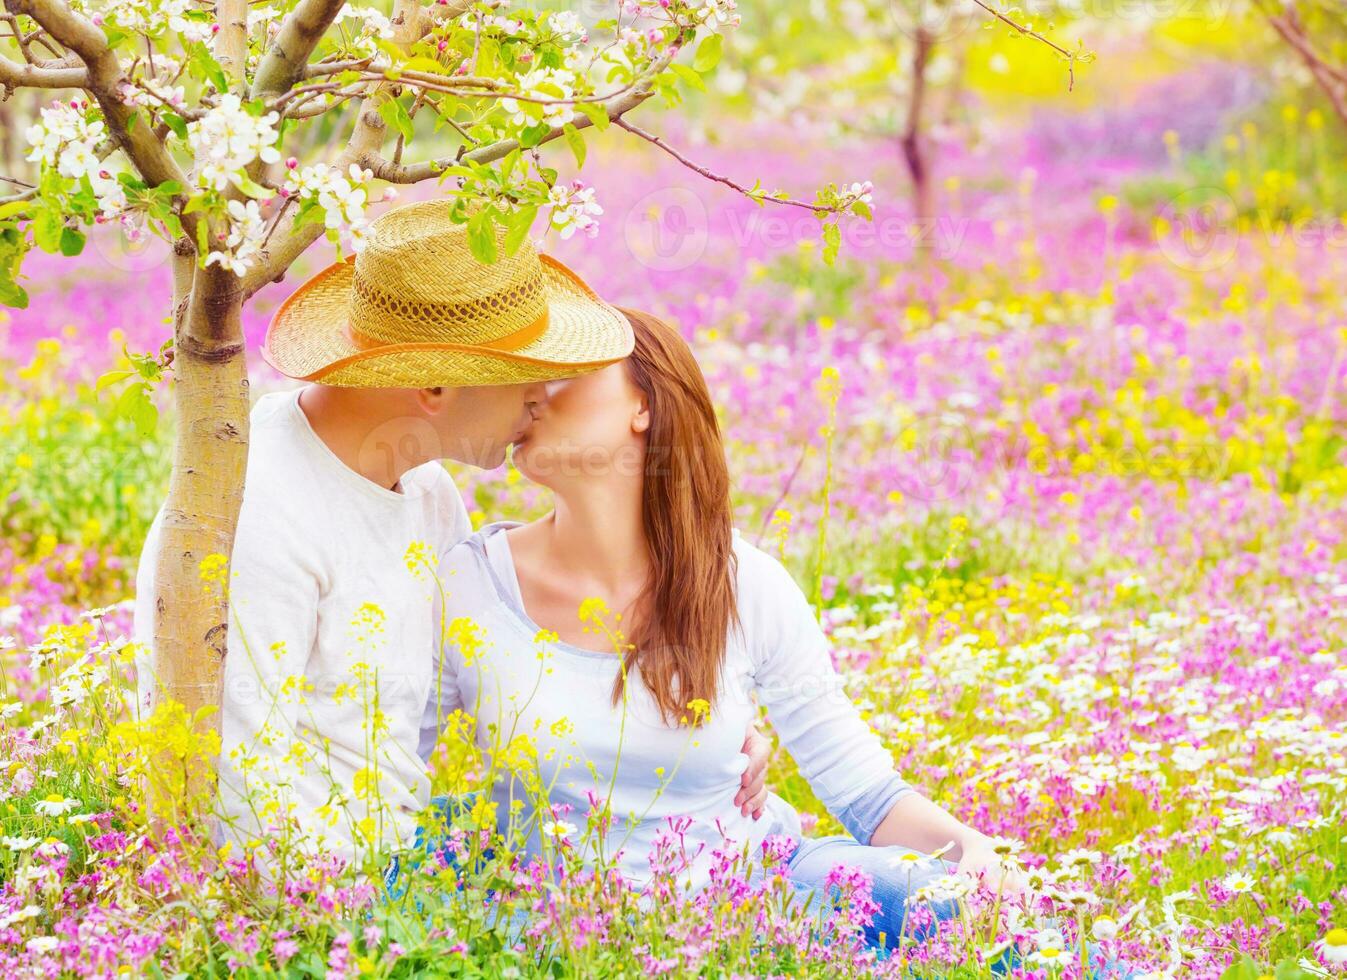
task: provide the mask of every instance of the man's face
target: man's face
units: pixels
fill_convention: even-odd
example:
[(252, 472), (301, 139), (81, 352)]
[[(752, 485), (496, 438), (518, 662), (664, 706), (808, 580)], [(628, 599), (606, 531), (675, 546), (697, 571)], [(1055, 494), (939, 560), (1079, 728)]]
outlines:
[(533, 419), (531, 407), (547, 398), (544, 383), (535, 382), (513, 385), (500, 385), (457, 388), (453, 396), (435, 417), (445, 456), (454, 460), (487, 469), (495, 468), (504, 462), (508, 447), (526, 432)]

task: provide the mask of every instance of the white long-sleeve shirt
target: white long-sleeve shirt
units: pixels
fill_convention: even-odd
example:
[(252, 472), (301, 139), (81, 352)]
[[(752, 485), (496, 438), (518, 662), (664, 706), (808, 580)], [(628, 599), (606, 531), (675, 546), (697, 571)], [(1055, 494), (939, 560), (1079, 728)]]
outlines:
[[(421, 741), (423, 757), (432, 751), (443, 719), (458, 708), (474, 718), (477, 744), (494, 760), (497, 776), (491, 789), (502, 827), (511, 819), (512, 802), (525, 804), (513, 818), (516, 827), (526, 831), (530, 855), (543, 854), (542, 835), (567, 832), (575, 843), (583, 839), (590, 792), (610, 801), (613, 824), (603, 844), (606, 857), (621, 849), (620, 870), (637, 887), (649, 880), (651, 844), (669, 817), (693, 817), (687, 836), (689, 853), (706, 846), (685, 877), (696, 887), (704, 883), (711, 853), (726, 838), (754, 850), (769, 832), (800, 836), (799, 815), (774, 793), (761, 820), (743, 816), (733, 802), (746, 761), (740, 750), (749, 720), (756, 715), (753, 693), (766, 708), (770, 721), (820, 800), (864, 844), (899, 797), (913, 789), (894, 770), (893, 759), (843, 690), (826, 640), (803, 593), (780, 563), (736, 534), (738, 608), (743, 631), (731, 630), (719, 695), (704, 726), (675, 728), (665, 724), (639, 674), (630, 678), (628, 710), (612, 703), (611, 690), (620, 669), (618, 656), (559, 642), (536, 642), (539, 629), (524, 609), (505, 530), (513, 524), (491, 524), (450, 550), (442, 569), (447, 622), (467, 616), (481, 642), (449, 642), (437, 671), (439, 694), (428, 701)], [(526, 758), (530, 746), (519, 737), (530, 739), (552, 813), (537, 814), (519, 778), (508, 773), (508, 758)], [(465, 637), (461, 624), (450, 633)]]
[[(345, 465), (313, 431), (293, 390), (262, 396), (252, 410), (246, 482), (231, 563), (230, 609), (220, 722), (222, 748), (219, 769), (223, 836), (246, 846), (265, 836), (278, 814), (291, 812), (313, 843), (351, 858), (368, 842), (393, 846), (411, 840), (417, 811), (428, 801), (429, 783), (417, 745), (440, 630), (438, 591), (432, 574), (440, 557), (472, 531), (467, 512), (451, 477), (438, 461), (415, 468), (401, 478), (402, 493), (377, 485)], [(163, 511), (152, 525), (138, 570), (135, 621), (142, 705), (155, 683), (149, 653), (153, 630), (154, 563)], [(414, 541), (424, 545), (430, 568), (410, 571), (406, 555)]]

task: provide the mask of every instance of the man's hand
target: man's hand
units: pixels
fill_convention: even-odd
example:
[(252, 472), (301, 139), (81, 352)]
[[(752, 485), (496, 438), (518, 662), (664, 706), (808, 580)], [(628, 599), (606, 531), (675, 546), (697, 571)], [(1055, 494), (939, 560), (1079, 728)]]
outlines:
[(755, 821), (762, 816), (768, 793), (765, 781), (767, 766), (773, 748), (770, 740), (760, 732), (754, 720), (749, 725), (744, 742), (740, 751), (749, 761), (741, 777), (741, 787), (733, 800), (745, 817), (751, 813)]

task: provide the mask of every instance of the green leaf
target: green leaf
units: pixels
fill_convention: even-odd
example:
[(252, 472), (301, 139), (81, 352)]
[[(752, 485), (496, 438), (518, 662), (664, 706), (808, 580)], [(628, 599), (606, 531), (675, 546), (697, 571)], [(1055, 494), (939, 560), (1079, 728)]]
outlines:
[(485, 77), (495, 77), (501, 73), (500, 50), (499, 42), (492, 38), (482, 37), (477, 47), (477, 58), (473, 74)]
[(163, 215), (162, 219), (168, 230), (174, 238), (179, 238), (186, 234), (179, 217), (175, 212), (170, 211)]
[(158, 412), (149, 396), (149, 388), (142, 384), (129, 385), (118, 400), (116, 408), (118, 414), (130, 420), (140, 436), (147, 437), (153, 434), (158, 418)]
[(132, 376), (135, 372), (124, 370), (118, 370), (102, 374), (97, 380), (95, 386), (95, 392), (98, 393), (111, 386), (119, 383)]
[(203, 215), (203, 218), (198, 220), (196, 228), (197, 233), (198, 255), (198, 261), (204, 268), (204, 263), (210, 251), (209, 244), (209, 235), (208, 222)]
[(538, 145), (551, 131), (551, 127), (545, 123), (540, 123), (523, 129), (519, 135), (519, 144), (524, 148), (531, 148)]
[(264, 199), (273, 196), (273, 192), (269, 189), (255, 182), (245, 174), (241, 174), (234, 178), (234, 181), (241, 191), (250, 197), (256, 199)]
[(13, 201), (0, 206), (0, 221), (1, 221), (26, 212), (33, 202), (30, 201)]
[(610, 119), (606, 105), (602, 103), (580, 103), (574, 107), (588, 116), (596, 130), (603, 132), (610, 126)]
[(194, 45), (189, 64), (195, 69), (194, 73), (200, 78), (211, 82), (219, 93), (226, 93), (229, 88), (227, 76), (218, 62), (204, 43), (198, 43)]
[(82, 251), (85, 243), (85, 235), (81, 230), (63, 225), (59, 240), (59, 250), (64, 257), (71, 257), (79, 255)]
[(669, 65), (669, 69), (672, 71), (692, 87), (700, 91), (705, 91), (706, 87), (705, 82), (700, 74), (695, 70), (686, 65), (675, 62)]
[(158, 422), (158, 410), (154, 404), (148, 396), (148, 389), (140, 388), (144, 396), (134, 404), (130, 417), (137, 430), (138, 434), (143, 438), (147, 438), (153, 435)]
[(317, 200), (311, 199), (302, 204), (294, 219), (293, 228), (297, 229), (305, 225), (315, 223), (323, 224), (326, 219), (326, 213), (324, 208)]
[(824, 263), (830, 266), (833, 265), (839, 250), (841, 241), (840, 229), (837, 223), (824, 225), (823, 232), (824, 245), (823, 254)]
[(1273, 974), (1276, 980), (1312, 980), (1311, 976), (1299, 964), (1296, 958), (1288, 957), (1277, 964)]
[(509, 182), (509, 178), (522, 157), (521, 151), (519, 147), (515, 147), (502, 159), (499, 171), (499, 182), (504, 186), (508, 186)]
[(863, 201), (857, 200), (851, 204), (851, 211), (863, 217), (867, 220), (872, 220), (873, 216), (870, 207)]
[(505, 255), (510, 256), (514, 255), (527, 235), (537, 215), (538, 206), (523, 208), (509, 216), (507, 233), (504, 240)]
[(25, 309), (28, 305), (28, 297), (26, 291), (16, 283), (11, 280), (6, 273), (0, 272), (0, 303), (12, 308)]
[(118, 396), (113, 408), (116, 416), (131, 419), (138, 410), (138, 402), (148, 397), (143, 384), (137, 383), (126, 386)]
[(471, 253), (483, 264), (494, 264), (498, 258), (491, 209), (483, 208), (472, 215), (467, 222), (468, 235)]
[(722, 48), (722, 36), (718, 34), (710, 34), (699, 44), (695, 53), (692, 66), (695, 71), (702, 73), (709, 71), (715, 67), (721, 58)]
[(413, 126), (412, 121), (406, 110), (397, 99), (389, 99), (380, 106), (380, 114), (388, 124), (397, 130), (405, 140), (410, 141), (413, 136)]
[(409, 59), (398, 67), (405, 71), (415, 71), (432, 74), (447, 75), (448, 71), (438, 60), (424, 55), (420, 55)]
[(64, 225), (64, 220), (59, 210), (49, 206), (36, 213), (31, 224), (34, 243), (45, 252), (55, 253), (60, 250), (62, 229)]
[(1228, 968), (1221, 974), (1219, 980), (1257, 980), (1259, 973), (1253, 961), (1246, 955), (1239, 960), (1232, 962)]
[(583, 136), (575, 126), (568, 122), (563, 129), (564, 137), (576, 160), (577, 167), (583, 168), (586, 155), (586, 148)]
[(174, 113), (168, 112), (162, 112), (161, 117), (171, 131), (181, 139), (186, 140), (188, 137), (188, 133), (186, 121), (180, 116)]
[(473, 179), (476, 175), (476, 170), (468, 166), (455, 164), (444, 168), (440, 175), (441, 178), (452, 176), (456, 176), (468, 179)]

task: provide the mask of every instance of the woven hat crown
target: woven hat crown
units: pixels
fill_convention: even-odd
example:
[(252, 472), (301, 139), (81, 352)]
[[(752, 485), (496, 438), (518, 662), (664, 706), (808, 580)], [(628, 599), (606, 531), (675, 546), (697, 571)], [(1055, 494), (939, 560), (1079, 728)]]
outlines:
[(542, 330), (547, 318), (544, 269), (536, 250), (527, 237), (512, 257), (505, 255), (503, 227), (494, 224), (498, 259), (493, 265), (480, 262), (470, 251), (466, 225), (452, 222), (445, 201), (427, 201), (395, 208), (373, 221), (364, 248), (355, 259), (348, 322), (350, 336), (360, 347), (407, 343), (446, 343), (489, 346), (522, 333)]

